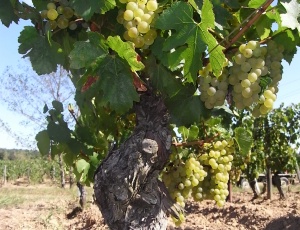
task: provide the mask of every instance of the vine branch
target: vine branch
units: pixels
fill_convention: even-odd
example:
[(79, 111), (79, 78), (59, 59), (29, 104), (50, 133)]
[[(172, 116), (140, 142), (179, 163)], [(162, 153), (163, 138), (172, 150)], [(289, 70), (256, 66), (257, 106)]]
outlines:
[(265, 12), (268, 7), (274, 0), (267, 0), (261, 7), (257, 9), (255, 14), (254, 17), (249, 20), (244, 27), (242, 27), (240, 31), (234, 36), (226, 46), (225, 52), (232, 44), (233, 44), (249, 29), (259, 18), (262, 14), (263, 13)]

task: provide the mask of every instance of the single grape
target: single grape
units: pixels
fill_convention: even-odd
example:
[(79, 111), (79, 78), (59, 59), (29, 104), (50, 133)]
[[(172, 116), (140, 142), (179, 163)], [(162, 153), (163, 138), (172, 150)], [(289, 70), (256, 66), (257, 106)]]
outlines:
[(64, 7), (63, 14), (65, 18), (69, 19), (73, 17), (74, 13), (73, 9), (69, 7)]
[(56, 7), (55, 3), (51, 3), (51, 2), (47, 4), (47, 8), (48, 10), (52, 9), (56, 9)]
[(130, 10), (134, 12), (134, 11), (138, 9), (138, 4), (135, 2), (128, 2), (126, 6), (126, 10)]
[(68, 27), (69, 23), (69, 20), (68, 19), (61, 15), (61, 17), (60, 15), (57, 21), (57, 25), (60, 29), (64, 29)]
[(146, 5), (147, 9), (150, 11), (156, 11), (158, 7), (158, 5), (156, 1), (157, 0), (149, 0)]
[(70, 30), (74, 30), (77, 29), (77, 23), (74, 21), (73, 21), (69, 23), (69, 28)]
[(56, 20), (56, 19), (58, 16), (58, 14), (56, 10), (52, 8), (47, 11), (47, 16), (49, 20)]
[(213, 87), (209, 87), (207, 90), (207, 94), (210, 96), (212, 96), (216, 93), (216, 89)]
[(148, 23), (144, 21), (141, 21), (138, 25), (138, 27), (137, 28), (140, 33), (147, 33), (150, 29), (150, 27)]
[(126, 21), (130, 21), (133, 20), (134, 16), (134, 14), (132, 10), (126, 10), (124, 13), (124, 18)]

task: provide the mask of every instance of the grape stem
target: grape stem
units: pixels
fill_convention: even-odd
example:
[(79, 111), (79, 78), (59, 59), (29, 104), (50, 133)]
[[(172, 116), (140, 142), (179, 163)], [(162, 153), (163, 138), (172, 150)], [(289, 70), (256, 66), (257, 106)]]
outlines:
[(242, 27), (240, 31), (234, 36), (226, 46), (225, 52), (232, 44), (233, 44), (249, 29), (259, 18), (262, 14), (263, 13), (265, 12), (268, 7), (274, 0), (267, 0), (262, 6), (257, 9), (255, 14), (254, 17), (249, 20), (244, 27)]
[(189, 142), (174, 142), (171, 144), (175, 146), (176, 147), (180, 147), (193, 146), (195, 145), (202, 146), (205, 144), (203, 143), (208, 143), (212, 142), (215, 138), (219, 136), (219, 133), (218, 133), (212, 137), (208, 138), (204, 140), (197, 140)]

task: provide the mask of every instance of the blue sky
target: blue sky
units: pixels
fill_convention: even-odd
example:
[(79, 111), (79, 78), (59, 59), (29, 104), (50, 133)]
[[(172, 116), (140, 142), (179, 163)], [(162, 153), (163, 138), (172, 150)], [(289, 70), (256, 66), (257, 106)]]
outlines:
[[(283, 78), (280, 83), (279, 87), (279, 91), (277, 95), (277, 99), (275, 103), (275, 107), (278, 107), (282, 102), (286, 105), (290, 105), (292, 103), (300, 103), (300, 51), (295, 56), (293, 61), (290, 66), (285, 62), (283, 63), (284, 69)], [(1, 75), (7, 66), (15, 66), (22, 61), (22, 56), (18, 52), (18, 47), (19, 45), (17, 39), (21, 30), (25, 25), (29, 25), (29, 22), (23, 21), (19, 21), (21, 22), (17, 25), (13, 23), (8, 29), (0, 23), (0, 53), (1, 57), (0, 66), (0, 73)], [(0, 119), (7, 123), (13, 131), (22, 134), (31, 136), (32, 140), (34, 140), (35, 132), (27, 128), (26, 129), (18, 123), (21, 121), (20, 115), (18, 113), (9, 111), (7, 108), (0, 103)], [(4, 130), (0, 127), (0, 148), (22, 148), (22, 146), (16, 146), (15, 140)]]

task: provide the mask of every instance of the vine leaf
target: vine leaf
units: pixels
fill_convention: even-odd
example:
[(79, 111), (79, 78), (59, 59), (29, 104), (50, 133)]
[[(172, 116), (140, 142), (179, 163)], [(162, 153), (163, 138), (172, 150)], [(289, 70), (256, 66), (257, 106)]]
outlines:
[(297, 0), (292, 0), (289, 2), (281, 2), (282, 6), (283, 5), (287, 12), (283, 14), (280, 15), (282, 23), (282, 26), (289, 28), (293, 30), (296, 29), (300, 32), (300, 25), (298, 21), (298, 17), (300, 16), (300, 6)]
[(77, 172), (80, 174), (76, 176), (80, 176), (80, 181), (86, 181), (86, 178), (89, 171), (90, 165), (85, 159), (81, 159), (76, 162), (76, 166)]
[(144, 66), (142, 62), (138, 61), (137, 58), (138, 54), (135, 51), (133, 44), (128, 42), (123, 42), (119, 36), (114, 37), (110, 36), (107, 39), (108, 44), (110, 48), (117, 52), (119, 56), (127, 61), (130, 66), (132, 71), (138, 71), (144, 69), (145, 66)]
[(199, 23), (195, 22), (193, 18), (193, 8), (190, 4), (183, 2), (176, 2), (168, 9), (163, 12), (157, 20), (155, 26), (156, 28), (164, 30), (175, 30), (176, 32), (165, 41), (163, 45), (163, 51), (169, 52), (173, 49), (177, 49), (183, 46), (186, 48), (177, 53), (180, 61), (184, 60), (184, 74), (188, 82), (195, 82), (197, 77), (197, 73), (200, 68), (202, 68), (202, 63), (201, 59), (208, 46), (208, 52), (210, 52), (210, 60), (214, 74), (218, 77), (221, 73), (225, 59), (224, 53), (222, 51), (223, 47), (219, 45), (214, 37), (208, 30), (214, 28), (214, 22), (215, 20), (212, 5), (209, 0), (205, 0), (202, 7), (202, 21)]
[(37, 145), (39, 150), (41, 154), (45, 156), (49, 154), (50, 148), (50, 140), (47, 130), (42, 130), (44, 131), (41, 131), (37, 134), (35, 138), (37, 141)]
[(249, 152), (251, 148), (253, 141), (252, 135), (250, 131), (245, 129), (241, 127), (237, 127), (239, 128), (235, 128), (234, 133), (235, 131), (235, 139), (239, 147), (240, 151), (242, 155), (247, 155)]
[(101, 98), (103, 103), (109, 105), (111, 109), (121, 113), (128, 111), (133, 105), (133, 101), (139, 101), (139, 96), (134, 87), (132, 73), (127, 63), (124, 62), (121, 58), (109, 55), (108, 54), (98, 66), (96, 74), (100, 76), (97, 82), (99, 88), (93, 88), (96, 90), (102, 90), (103, 94)]
[(10, 0), (3, 0), (2, 2), (1, 0), (0, 15), (0, 20), (7, 28), (13, 22), (18, 23), (19, 19), (14, 12), (14, 10), (12, 4)]
[(100, 59), (106, 54), (108, 53), (108, 48), (104, 41), (103, 37), (97, 33), (95, 33), (91, 32), (90, 34), (89, 32), (89, 40), (90, 42), (81, 41), (75, 42), (74, 47), (74, 48), (70, 53), (69, 58), (70, 56), (70, 68), (77, 69), (87, 67), (94, 63), (96, 59), (100, 57)]
[(94, 16), (94, 13), (98, 13), (103, 14), (108, 11), (112, 9), (116, 6), (116, 4), (115, 0), (100, 0), (102, 1), (96, 0), (71, 0), (70, 3), (71, 5), (79, 15), (80, 15), (86, 20), (92, 19), (91, 18), (93, 14)]
[(23, 31), (22, 31), (18, 40), (20, 44), (19, 49), (19, 53), (25, 55), (22, 57), (29, 57), (33, 68), (39, 75), (46, 74), (56, 71), (58, 63), (59, 64), (63, 65), (65, 60), (65, 56), (59, 44), (53, 41), (49, 42), (46, 38), (39, 35), (35, 27), (29, 26), (25, 26)]

